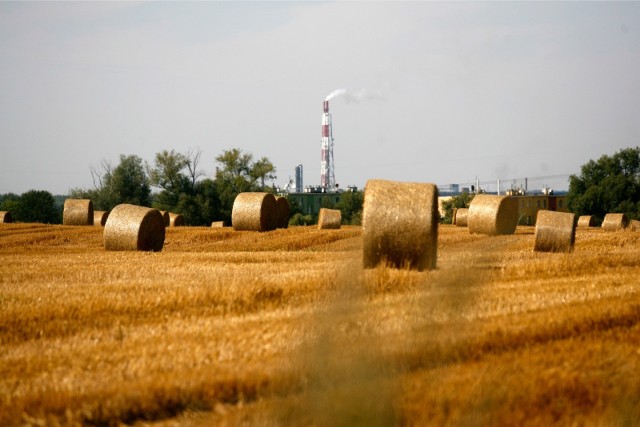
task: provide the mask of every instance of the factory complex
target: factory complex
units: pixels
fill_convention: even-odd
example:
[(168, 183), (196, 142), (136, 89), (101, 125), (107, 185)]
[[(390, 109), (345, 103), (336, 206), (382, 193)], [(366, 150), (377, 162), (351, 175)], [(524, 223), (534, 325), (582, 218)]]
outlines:
[[(337, 94), (344, 93), (344, 90), (338, 90), (329, 95), (323, 102), (323, 112), (321, 118), (321, 148), (320, 171), (320, 185), (310, 186), (303, 186), (303, 164), (298, 164), (295, 169), (295, 180), (291, 180), (288, 185), (277, 190), (279, 194), (288, 196), (290, 201), (298, 205), (304, 215), (317, 216), (321, 208), (325, 207), (332, 208), (338, 204), (345, 193), (359, 191), (356, 186), (348, 186), (344, 189), (340, 188), (336, 182), (334, 158), (334, 143), (332, 117), (329, 111), (329, 100)], [(463, 193), (470, 193), (477, 194), (482, 193), (514, 196), (518, 200), (519, 224), (524, 225), (535, 225), (537, 214), (539, 210), (546, 210), (562, 212), (568, 212), (564, 194), (554, 194), (553, 190), (546, 187), (541, 190), (529, 191), (527, 187), (526, 177), (524, 187), (508, 189), (500, 192), (500, 180), (497, 181), (497, 191), (493, 193), (487, 192), (480, 188), (479, 181), (468, 187), (461, 187), (457, 183), (439, 187), (439, 207), (440, 215), (444, 218), (443, 202)]]

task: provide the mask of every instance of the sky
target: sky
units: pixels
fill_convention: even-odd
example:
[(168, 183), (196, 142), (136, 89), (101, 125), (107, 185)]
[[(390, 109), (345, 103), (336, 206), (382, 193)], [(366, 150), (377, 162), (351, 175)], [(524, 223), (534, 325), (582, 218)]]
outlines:
[(136, 155), (152, 165), (157, 152), (202, 152), (199, 167), (208, 178), (214, 176), (217, 156), (233, 148), (271, 160), (277, 169), (276, 185), (284, 185), (295, 176), (295, 165), (303, 164), (304, 185), (319, 185), (322, 101), (333, 91), (346, 88), (346, 94), (330, 100), (333, 127), (336, 182), (362, 188), (371, 179), (465, 185), (480, 180), (488, 191), (519, 185), (526, 176), (530, 187), (566, 189), (568, 174), (577, 174), (587, 161), (640, 145), (640, 2), (237, 2), (0, 2), (0, 194), (42, 190), (63, 195), (76, 188), (93, 189), (91, 170), (105, 161), (117, 166), (121, 155)]

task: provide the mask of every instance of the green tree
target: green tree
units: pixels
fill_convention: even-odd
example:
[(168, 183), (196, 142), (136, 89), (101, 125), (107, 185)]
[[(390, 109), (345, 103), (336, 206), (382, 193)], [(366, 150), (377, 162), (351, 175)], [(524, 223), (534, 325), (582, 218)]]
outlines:
[(276, 171), (275, 166), (270, 162), (268, 158), (263, 157), (251, 165), (250, 173), (249, 174), (254, 181), (255, 182), (259, 182), (261, 191), (265, 191), (265, 180), (274, 180), (278, 177), (275, 175)]
[(61, 223), (62, 213), (56, 206), (55, 200), (52, 194), (46, 191), (31, 190), (21, 195), (17, 209), (14, 214), (14, 220), (24, 222), (37, 222), (42, 223), (57, 224)]
[(464, 208), (468, 208), (472, 200), (473, 200), (474, 194), (465, 192), (460, 194), (453, 196), (449, 199), (442, 202), (442, 206), (445, 213), (444, 217), (442, 217), (442, 223), (451, 224), (452, 222), (453, 209)]
[(142, 206), (150, 206), (151, 202), (150, 197), (151, 192), (149, 183), (142, 160), (139, 156), (132, 155), (126, 156), (121, 154), (120, 159), (120, 163), (105, 180), (107, 189), (109, 189), (110, 209), (118, 204), (127, 203)]
[(568, 208), (577, 215), (593, 215), (597, 220), (602, 221), (606, 213), (624, 213), (631, 219), (637, 219), (640, 208), (640, 147), (623, 149), (611, 156), (603, 155), (597, 161), (591, 160), (582, 166), (580, 175), (571, 175), (569, 179), (569, 188), (566, 198)]
[(341, 210), (342, 223), (345, 224), (360, 225), (361, 221), (364, 198), (364, 193), (360, 191), (350, 191), (342, 193), (339, 201), (334, 208)]
[(276, 179), (275, 168), (265, 156), (256, 162), (253, 162), (253, 156), (249, 153), (244, 153), (239, 149), (235, 148), (230, 150), (226, 150), (215, 158), (219, 165), (216, 169), (215, 180), (220, 202), (222, 220), (230, 223), (233, 203), (237, 195), (242, 192), (255, 191), (267, 191), (269, 188), (264, 186), (265, 180), (272, 180)]
[(148, 178), (141, 158), (134, 155), (120, 155), (120, 163), (114, 168), (106, 161), (102, 162), (100, 168), (91, 168), (95, 188), (90, 190), (78, 189), (71, 190), (70, 197), (91, 199), (96, 210), (110, 210), (118, 204), (127, 203), (142, 206), (151, 206), (151, 191)]
[(156, 154), (155, 161), (155, 167), (147, 167), (149, 178), (149, 182), (151, 185), (162, 189), (162, 191), (154, 196), (153, 206), (159, 209), (173, 211), (179, 213), (176, 208), (182, 195), (193, 195), (191, 190), (193, 189), (188, 178), (183, 171), (187, 166), (189, 162), (185, 156), (172, 150), (170, 151), (165, 150)]
[(0, 211), (10, 211), (14, 217), (17, 212), (18, 212), (20, 204), (20, 196), (16, 194), (12, 193), (8, 193), (0, 196)]

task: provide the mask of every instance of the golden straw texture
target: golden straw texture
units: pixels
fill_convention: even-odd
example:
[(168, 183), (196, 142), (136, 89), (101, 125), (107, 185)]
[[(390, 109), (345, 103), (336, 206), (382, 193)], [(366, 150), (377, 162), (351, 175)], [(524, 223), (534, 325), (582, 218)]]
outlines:
[(115, 251), (152, 251), (157, 252), (162, 250), (165, 238), (165, 227), (162, 216), (158, 210), (145, 207), (127, 204), (122, 204), (113, 208), (107, 220), (103, 234), (104, 246), (106, 250)]
[(575, 223), (575, 214), (544, 210), (539, 210), (537, 216), (535, 230), (535, 238), (534, 251), (541, 252), (572, 252), (574, 247), (576, 226)]
[(220, 228), (224, 227), (224, 221), (214, 221), (211, 223), (211, 227), (214, 228)]
[(174, 227), (180, 226), (184, 226), (184, 219), (183, 215), (169, 212), (169, 226)]
[(636, 220), (630, 220), (628, 225), (627, 228), (630, 231), (640, 231), (640, 221)]
[(171, 226), (170, 225), (170, 215), (168, 211), (159, 211), (162, 217), (165, 227)]
[(0, 223), (14, 223), (12, 215), (10, 211), (0, 211)]
[(321, 208), (319, 213), (318, 222), (318, 229), (340, 229), (341, 225), (341, 211), (339, 210), (325, 208)]
[(276, 197), (277, 211), (277, 228), (284, 228), (284, 229), (288, 228), (289, 216), (290, 208), (288, 200), (284, 197)]
[(93, 222), (95, 226), (103, 226), (107, 223), (106, 222), (109, 215), (109, 212), (105, 211), (94, 211), (94, 218)]
[(592, 215), (583, 215), (579, 217), (577, 225), (579, 227), (594, 227), (595, 225), (595, 221)]
[(474, 198), (470, 205), (468, 215), (468, 224), (469, 232), (473, 234), (497, 235), (514, 234), (518, 220), (518, 206), (517, 201), (514, 197), (482, 194), (478, 194)]
[(235, 231), (268, 231), (275, 230), (277, 225), (277, 203), (273, 194), (260, 192), (246, 192), (238, 194), (234, 202), (232, 212), (232, 225)]
[(623, 230), (627, 227), (628, 223), (628, 219), (624, 213), (610, 213), (606, 214), (602, 224), (602, 229), (605, 231), (618, 231)]
[(363, 209), (362, 225), (363, 229), (363, 263), (365, 268), (371, 268), (385, 263), (398, 268), (407, 267), (420, 270), (436, 268), (438, 224), (439, 217), (438, 206), (438, 190), (434, 184), (422, 183), (408, 183), (380, 180), (369, 180), (366, 185)]
[(88, 199), (66, 199), (64, 203), (63, 216), (63, 225), (71, 225), (75, 226), (82, 225), (93, 225), (94, 221), (94, 214), (92, 201)]
[(458, 208), (456, 211), (455, 224), (456, 226), (463, 227), (467, 227), (468, 225), (468, 215), (469, 209), (467, 208)]

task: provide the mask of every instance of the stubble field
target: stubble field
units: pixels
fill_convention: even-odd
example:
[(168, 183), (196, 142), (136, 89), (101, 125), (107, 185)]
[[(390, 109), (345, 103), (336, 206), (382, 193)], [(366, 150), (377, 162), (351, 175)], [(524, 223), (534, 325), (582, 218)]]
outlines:
[(269, 426), (308, 425), (334, 426), (375, 425), (640, 425), (640, 233), (578, 229), (573, 254), (533, 253), (533, 227), (518, 227), (516, 235), (496, 237), (469, 235), (467, 229), (444, 225), (439, 228), (438, 269), (426, 272), (380, 268), (363, 271), (361, 227), (344, 227), (338, 231), (299, 227), (263, 233), (192, 227), (168, 228), (164, 248), (161, 253), (107, 252), (103, 248), (101, 227), (77, 227), (30, 224), (0, 224), (0, 425), (141, 425), (164, 426), (249, 425)]

